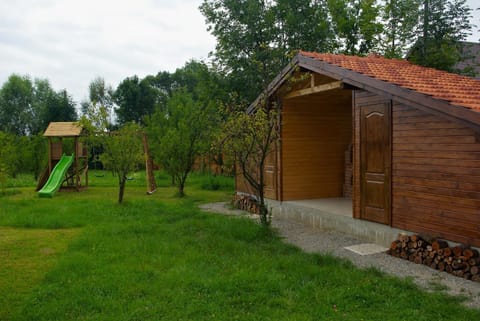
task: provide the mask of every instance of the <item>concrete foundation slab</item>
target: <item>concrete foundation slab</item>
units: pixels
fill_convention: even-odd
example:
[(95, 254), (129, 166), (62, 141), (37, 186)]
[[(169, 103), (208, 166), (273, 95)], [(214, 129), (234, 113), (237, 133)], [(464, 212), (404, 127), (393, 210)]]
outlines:
[(297, 201), (285, 201), (281, 202), (273, 200), (268, 200), (267, 204), (274, 218), (279, 217), (294, 220), (311, 227), (321, 229), (332, 229), (354, 236), (367, 242), (371, 242), (385, 247), (389, 247), (392, 241), (396, 239), (399, 233), (412, 233), (385, 225), (353, 218), (352, 211), (352, 203), (351, 199), (335, 198), (330, 199), (301, 200)]

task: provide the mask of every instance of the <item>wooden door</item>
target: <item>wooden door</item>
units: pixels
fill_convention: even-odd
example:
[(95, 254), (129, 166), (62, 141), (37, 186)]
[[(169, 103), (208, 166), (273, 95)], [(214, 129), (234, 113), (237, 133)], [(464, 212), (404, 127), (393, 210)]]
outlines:
[(361, 157), (361, 175), (360, 179), (361, 187), (361, 218), (367, 220), (385, 224), (391, 224), (391, 103), (380, 103), (373, 105), (365, 106), (361, 107), (360, 117), (361, 127), (360, 137), (361, 141), (360, 149)]

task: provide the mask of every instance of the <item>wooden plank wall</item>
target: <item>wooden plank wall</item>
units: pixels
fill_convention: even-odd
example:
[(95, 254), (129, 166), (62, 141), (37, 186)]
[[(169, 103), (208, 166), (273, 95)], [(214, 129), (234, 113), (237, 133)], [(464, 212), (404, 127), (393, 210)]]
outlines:
[(352, 124), (351, 91), (347, 90), (332, 90), (327, 93), (307, 96), (283, 101), (282, 124), (282, 166), (283, 200), (292, 200), (335, 197), (342, 197), (342, 189), (344, 178), (344, 153), (352, 138)]
[(394, 102), (393, 108), (392, 183), (392, 223), (394, 227), (417, 232), (424, 232), (454, 241), (480, 246), (480, 152), (479, 133), (458, 123)]
[[(265, 167), (264, 175), (265, 179), (265, 185), (266, 185), (264, 189), (265, 197), (269, 199), (278, 200), (277, 191), (277, 170), (278, 170), (276, 154), (276, 149), (272, 148), (266, 160)], [(254, 195), (254, 189), (250, 185), (244, 178), (239, 167), (237, 166), (236, 174), (235, 179), (236, 191), (248, 194)]]

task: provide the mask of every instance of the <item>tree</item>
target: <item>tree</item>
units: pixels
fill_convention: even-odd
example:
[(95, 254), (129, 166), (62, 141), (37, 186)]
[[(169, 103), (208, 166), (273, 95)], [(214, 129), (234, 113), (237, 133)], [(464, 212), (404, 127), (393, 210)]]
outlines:
[(50, 122), (70, 121), (74, 121), (78, 120), (76, 111), (75, 104), (72, 98), (65, 89), (60, 91), (52, 93), (48, 96), (46, 107), (43, 113), (42, 119), (44, 124), (45, 124), (44, 129), (47, 127)]
[(42, 133), (47, 127), (50, 121), (45, 117), (48, 113), (48, 106), (52, 97), (55, 95), (55, 91), (52, 88), (49, 81), (46, 79), (35, 79), (33, 86), (33, 97), (32, 110), (33, 114), (32, 129), (32, 134), (37, 134)]
[(256, 197), (259, 204), (261, 223), (265, 225), (269, 225), (268, 212), (265, 201), (264, 188), (265, 190), (265, 162), (272, 149), (278, 137), (277, 110), (268, 106), (264, 101), (254, 113), (250, 114), (240, 111), (229, 112), (230, 116), (224, 126), (219, 140), (226, 154), (235, 159), (239, 170), (242, 176), (253, 189)]
[(33, 135), (43, 132), (51, 121), (75, 121), (77, 117), (74, 101), (65, 89), (55, 93), (47, 79), (35, 79), (33, 83), (28, 76), (20, 76), (12, 74), (0, 90), (0, 127), (3, 131), (15, 134), (20, 136)]
[(307, 1), (303, 0), (277, 0), (273, 8), (275, 16), (275, 41), (283, 54), (287, 54), (285, 58), (288, 60), (288, 53), (295, 50), (318, 51), (324, 52), (334, 50), (335, 42), (335, 36), (329, 20), (329, 15), (328, 8), (324, 0)]
[(198, 156), (207, 151), (210, 145), (210, 141), (216, 121), (216, 114), (211, 105), (202, 105), (194, 100), (192, 94), (183, 88), (175, 91), (168, 102), (167, 111), (158, 110), (150, 119), (147, 127), (150, 145), (154, 159), (162, 166), (173, 179), (178, 188), (178, 192), (179, 196), (184, 196), (185, 182)]
[(158, 72), (156, 76), (149, 75), (145, 77), (144, 81), (154, 90), (155, 94), (155, 104), (154, 109), (160, 109), (165, 110), (167, 105), (168, 100), (170, 97), (173, 89), (173, 83), (172, 74), (166, 71), (161, 71), (163, 72)]
[(361, 55), (369, 52), (376, 47), (379, 41), (379, 35), (382, 31), (382, 24), (377, 21), (380, 8), (375, 0), (327, 0), (330, 13), (332, 19), (333, 27), (338, 38), (340, 52), (351, 55)]
[[(165, 115), (169, 115), (171, 108), (169, 101), (181, 91), (190, 95), (194, 105), (199, 109), (204, 110), (208, 110), (208, 117), (209, 119), (218, 117), (218, 110), (219, 102), (228, 100), (228, 95), (226, 91), (225, 78), (214, 68), (210, 67), (202, 61), (190, 60), (183, 67), (179, 68), (173, 73), (161, 72), (154, 76), (148, 76), (146, 77), (156, 89), (158, 93), (158, 102), (156, 106), (156, 125), (166, 128), (168, 124), (163, 123), (166, 119)], [(209, 152), (209, 158), (221, 163), (221, 158), (216, 154)], [(166, 133), (157, 131), (155, 136), (160, 137)], [(172, 181), (172, 185), (174, 185), (175, 179), (173, 176)], [(153, 124), (150, 120), (149, 124)]]
[(87, 115), (91, 109), (96, 110), (102, 108), (106, 113), (106, 117), (108, 124), (107, 128), (114, 128), (113, 124), (114, 122), (113, 118), (114, 106), (115, 106), (114, 99), (114, 92), (111, 86), (105, 83), (105, 80), (101, 77), (97, 77), (91, 81), (88, 87), (89, 95), (89, 99), (81, 102), (81, 112), (83, 115)]
[(415, 30), (417, 26), (420, 13), (421, 0), (388, 0), (382, 8), (381, 15), (384, 27), (380, 46), (382, 50), (383, 55), (388, 58), (403, 58), (407, 52), (408, 48), (415, 42)]
[(224, 74), (229, 75), (231, 88), (248, 101), (252, 101), (255, 97), (278, 72), (289, 58), (283, 54), (275, 43), (276, 34), (275, 25), (275, 14), (272, 8), (273, 2), (264, 0), (245, 0), (241, 1), (219, 0), (205, 0), (199, 8), (205, 17), (209, 31), (216, 37), (217, 41), (215, 56), (216, 61), (221, 67)]
[(470, 22), (471, 14), (471, 10), (466, 4), (466, 0), (423, 0), (420, 23), (417, 30), (418, 41), (412, 50), (409, 59), (413, 62), (423, 66), (427, 66), (452, 72), (455, 71), (453, 67), (461, 58), (459, 42), (464, 41), (471, 31), (472, 25)]
[(111, 170), (118, 178), (119, 185), (118, 200), (119, 204), (123, 202), (125, 188), (128, 174), (134, 170), (138, 164), (142, 162), (143, 158), (143, 147), (140, 135), (140, 127), (134, 123), (125, 123), (118, 131), (112, 132), (108, 131), (109, 124), (107, 108), (100, 105), (91, 105), (86, 114), (82, 116), (81, 122), (82, 126), (88, 133), (87, 140), (91, 146), (101, 146), (103, 153), (99, 156), (105, 167)]
[(105, 107), (109, 110), (113, 108), (114, 103), (113, 100), (113, 96), (114, 92), (111, 86), (105, 83), (105, 80), (101, 77), (97, 77), (91, 81), (89, 85), (89, 98), (91, 103), (95, 104), (99, 104)]
[(154, 111), (157, 104), (158, 94), (156, 89), (153, 85), (150, 77), (140, 80), (135, 74), (135, 76), (124, 79), (118, 86), (113, 95), (114, 101), (118, 106), (116, 110), (118, 124), (122, 124), (133, 121), (139, 124), (144, 124), (144, 117), (151, 115)]
[(102, 162), (106, 168), (111, 170), (118, 178), (119, 185), (118, 202), (122, 204), (128, 174), (135, 170), (139, 163), (143, 162), (143, 147), (140, 136), (141, 133), (140, 128), (136, 123), (126, 123), (117, 131), (101, 135), (102, 139), (103, 152), (100, 157)]
[(0, 130), (17, 135), (29, 135), (32, 131), (32, 121), (33, 115), (32, 111), (33, 95), (33, 87), (32, 82), (28, 76), (20, 76), (13, 73), (4, 84), (0, 90)]
[(2, 146), (0, 149), (0, 164), (5, 177), (5, 175), (15, 177), (19, 172), (21, 168), (20, 150), (19, 137), (11, 133), (7, 133), (0, 131), (0, 139)]
[(6, 167), (6, 166), (1, 158), (0, 161), (0, 194), (5, 194), (5, 192), (7, 184), (8, 175)]
[(38, 134), (36, 135), (31, 135), (27, 137), (23, 137), (21, 138), (23, 142), (22, 147), (23, 152), (22, 159), (24, 160), (22, 163), (22, 168), (23, 168), (34, 175), (34, 178), (36, 181), (47, 164), (48, 148), (47, 140), (42, 135)]

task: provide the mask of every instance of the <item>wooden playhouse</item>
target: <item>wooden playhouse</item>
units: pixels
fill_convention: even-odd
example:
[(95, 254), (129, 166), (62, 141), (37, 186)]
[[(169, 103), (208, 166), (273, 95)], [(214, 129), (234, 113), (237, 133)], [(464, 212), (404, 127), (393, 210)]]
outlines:
[(73, 155), (73, 161), (71, 166), (62, 181), (62, 189), (71, 189), (79, 191), (88, 187), (88, 150), (83, 145), (80, 139), (83, 129), (77, 122), (51, 122), (47, 128), (43, 135), (48, 138), (48, 163), (45, 172), (38, 185), (37, 189), (40, 189), (51, 175), (55, 167), (64, 154), (68, 154)]

